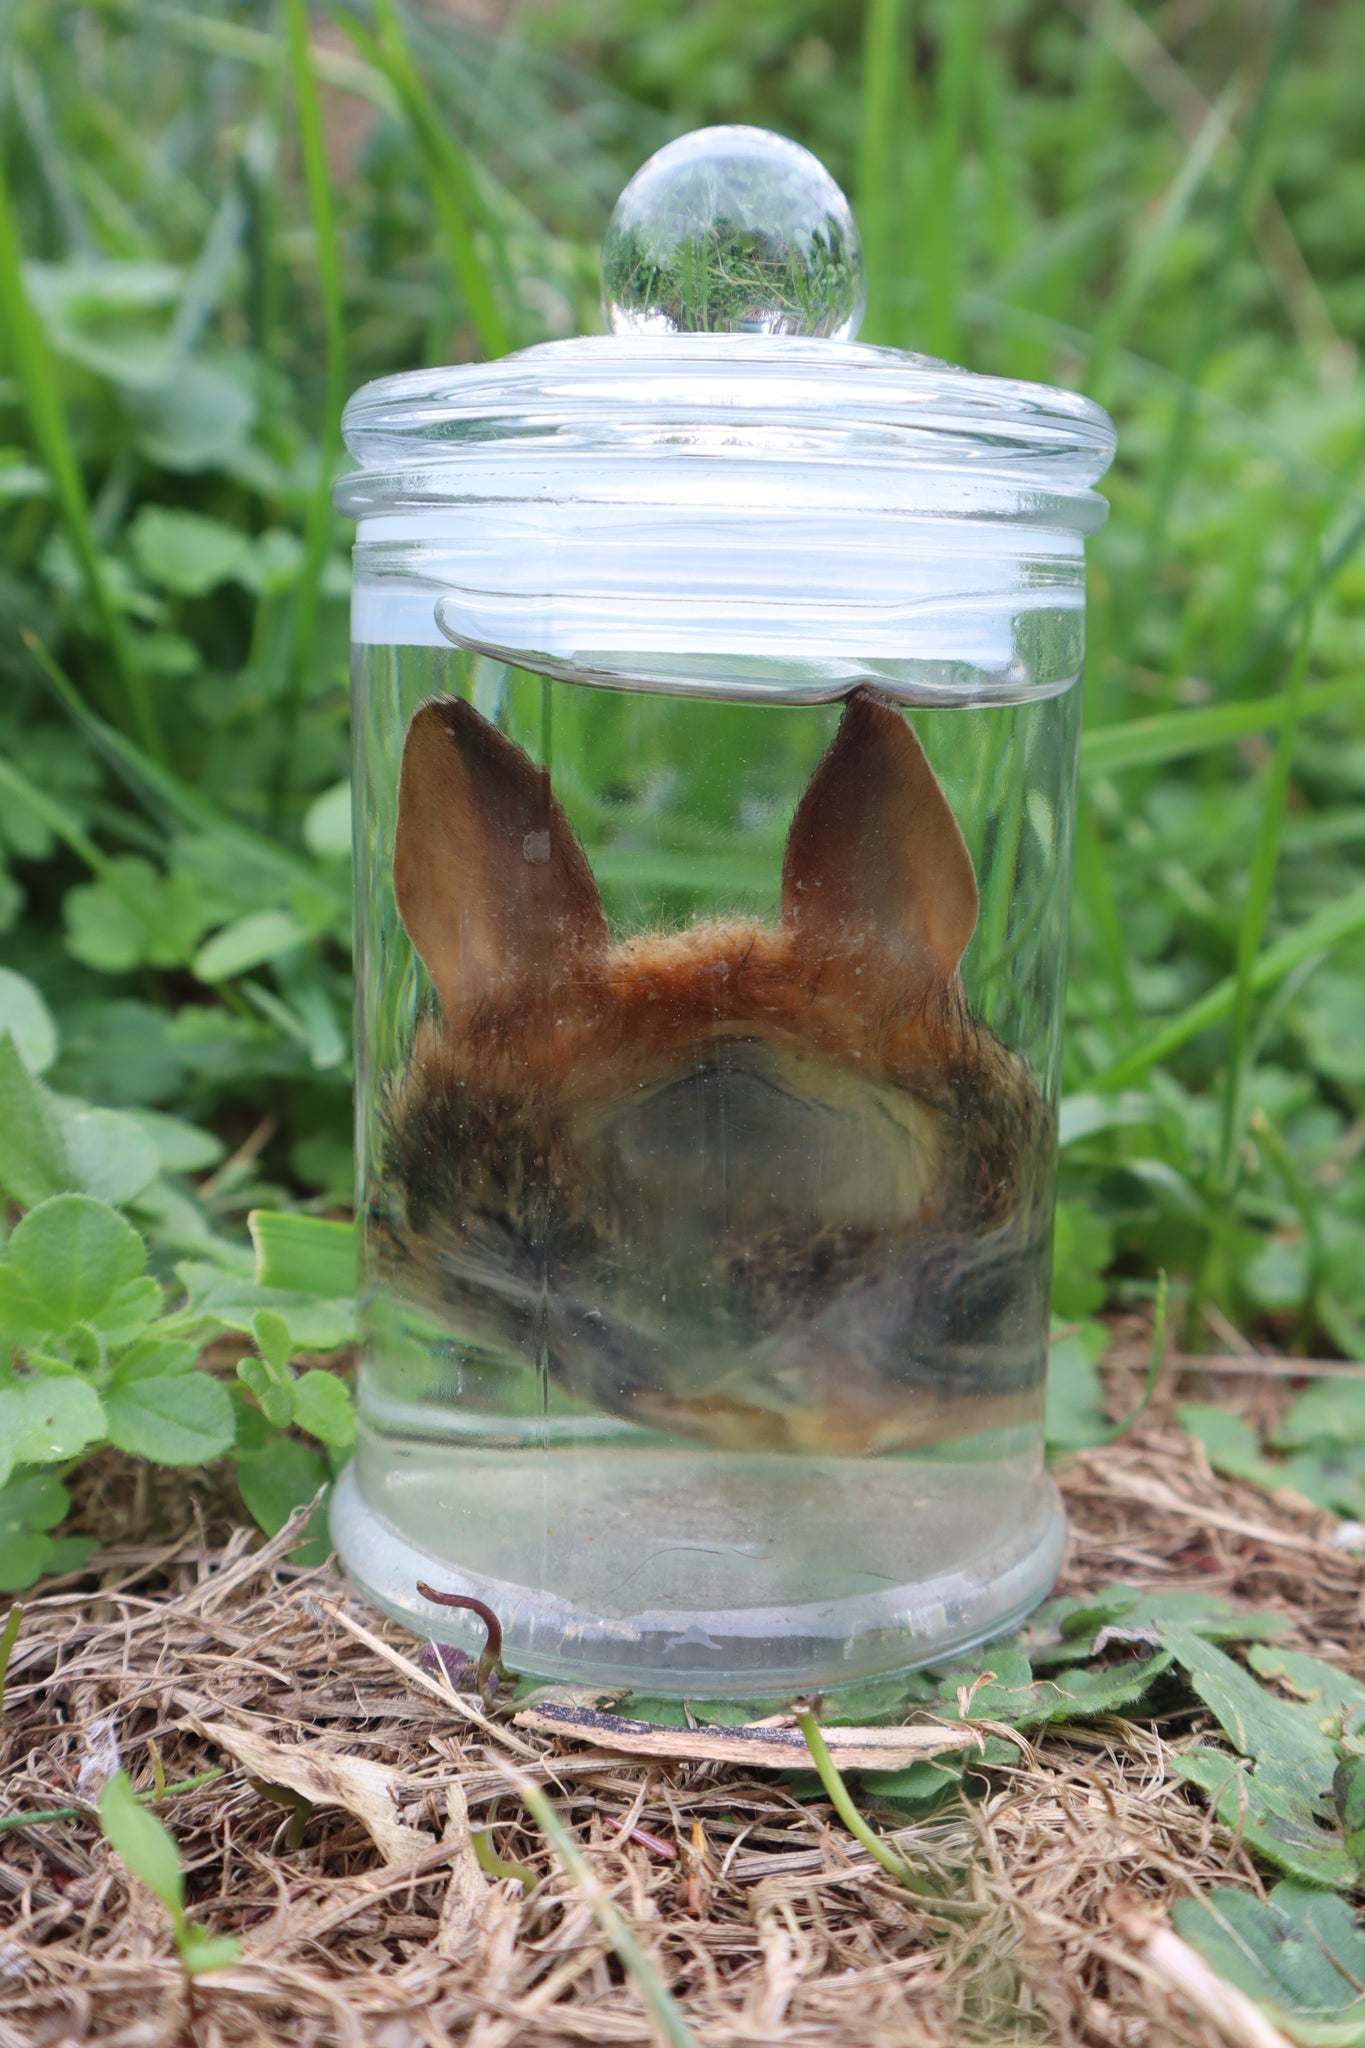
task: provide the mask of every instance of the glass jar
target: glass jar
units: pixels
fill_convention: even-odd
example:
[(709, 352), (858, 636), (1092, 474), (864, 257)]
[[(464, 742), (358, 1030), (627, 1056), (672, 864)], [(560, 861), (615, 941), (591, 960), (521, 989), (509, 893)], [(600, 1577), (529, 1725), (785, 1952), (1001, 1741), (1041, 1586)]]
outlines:
[(358, 521), (354, 605), (358, 1138), (361, 1240), (360, 1444), (333, 1502), (333, 1536), (349, 1573), (390, 1613), (446, 1641), (482, 1641), (417, 1591), (419, 1580), (494, 1607), (512, 1666), (563, 1679), (692, 1695), (787, 1693), (908, 1669), (1010, 1625), (1050, 1588), (1065, 1533), (1042, 1442), (1058, 1073), (1084, 629), (1084, 535), (1100, 524), (1113, 427), (1086, 399), (853, 342), (861, 294), (855, 232), (839, 191), (807, 153), (753, 130), (714, 130), (671, 146), (623, 194), (606, 255), (610, 335), (544, 345), (493, 363), (385, 378), (351, 400), (340, 505)]

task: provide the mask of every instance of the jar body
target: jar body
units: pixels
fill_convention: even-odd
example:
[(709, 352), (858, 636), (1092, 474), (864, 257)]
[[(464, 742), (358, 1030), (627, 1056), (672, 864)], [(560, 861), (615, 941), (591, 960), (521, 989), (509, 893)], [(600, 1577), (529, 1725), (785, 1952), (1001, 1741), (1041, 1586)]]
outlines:
[(900, 705), (862, 690), (842, 702), (725, 699), (551, 680), (460, 647), (358, 645), (355, 659), (358, 1144), (362, 1221), (360, 1444), (334, 1504), (333, 1531), (348, 1570), (388, 1610), (423, 1631), (462, 1641), (461, 1619), (422, 1600), (415, 1581), (482, 1598), (500, 1614), (508, 1663), (552, 1677), (697, 1696), (801, 1691), (907, 1669), (1008, 1626), (1050, 1587), (1063, 1529), (1042, 1446), (1057, 1080), (1079, 705), (1076, 686), (999, 701)]

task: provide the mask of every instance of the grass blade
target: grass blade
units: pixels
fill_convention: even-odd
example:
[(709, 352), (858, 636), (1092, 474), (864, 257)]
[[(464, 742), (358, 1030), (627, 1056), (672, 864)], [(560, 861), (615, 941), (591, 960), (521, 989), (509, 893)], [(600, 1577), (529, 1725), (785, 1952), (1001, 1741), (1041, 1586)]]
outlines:
[(795, 1717), (805, 1739), (822, 1786), (846, 1828), (879, 1864), (908, 1889), (927, 1896), (937, 1896), (933, 1887), (910, 1868), (881, 1838), (858, 1811), (831, 1756), (813, 1712), (808, 1709), (797, 1709)]
[(144, 917), (146, 907), (115, 866), (98, 848), (64, 806), (0, 756), (0, 795), (7, 795), (33, 813), (55, 837), (73, 853), (140, 919)]
[[(1281, 726), (1290, 714), (1290, 689), (1248, 701), (1205, 707), (1126, 721), (1085, 732), (1081, 739), (1080, 762), (1082, 777), (1098, 777), (1144, 766), (1157, 765)], [(1319, 684), (1300, 687), (1292, 713), (1297, 722), (1365, 702), (1365, 673), (1357, 673)]]
[(274, 870), (281, 878), (327, 902), (341, 923), (348, 923), (350, 898), (313, 865), (273, 839), (221, 812), (204, 791), (182, 782), (171, 770), (144, 756), (134, 744), (92, 712), (54, 659), (32, 633), (22, 636), (60, 702), (110, 766), (142, 801), (151, 795), (173, 819), (194, 835), (211, 834), (240, 848), (242, 856)]
[[(1351, 560), (1365, 539), (1365, 511), (1358, 511), (1338, 540), (1330, 547), (1319, 552), (1313, 575), (1308, 585), (1286, 600), (1278, 615), (1254, 636), (1245, 656), (1228, 679), (1234, 686), (1254, 673), (1262, 661), (1274, 655), (1295, 623)], [(1313, 693), (1305, 692), (1305, 700)]]
[(671, 2048), (699, 2048), (699, 2044), (654, 1965), (595, 1876), (570, 1832), (564, 1827), (545, 1793), (520, 1773), (505, 1767), (517, 1794), (532, 1815), (558, 1857), (583, 1894), (586, 1903)]
[(1300, 0), (1283, 0), (1274, 42), (1252, 109), (1249, 127), (1224, 207), (1219, 240), (1210, 272), (1201, 290), (1201, 317), (1191, 350), (1183, 368), (1184, 388), (1170, 426), (1156, 481), (1145, 552), (1145, 571), (1135, 587), (1148, 591), (1164, 545), (1173, 505), (1196, 443), (1194, 389), (1202, 380), (1225, 313), (1225, 284), (1241, 228), (1246, 202), (1261, 159), (1274, 101), (1291, 53), (1298, 22)]
[(3, 1716), (5, 1686), (10, 1658), (19, 1633), (23, 1615), (23, 1609), (21, 1603), (15, 1602), (10, 1607), (3, 1629), (0, 1633), (0, 1716)]
[(1113, 886), (1108, 849), (1103, 841), (1088, 792), (1081, 790), (1076, 815), (1075, 877), (1078, 894), (1093, 926), (1125, 1030), (1137, 1031), (1140, 1019), (1130, 971), (1129, 947)]
[(1164, 1361), (1168, 1311), (1168, 1276), (1163, 1268), (1158, 1274), (1153, 1316), (1153, 1325), (1148, 1365), (1142, 1390), (1136, 1403), (1129, 1413), (1112, 1423), (1101, 1441), (1106, 1444), (1117, 1441), (1130, 1431), (1147, 1410), (1159, 1382)]
[[(182, 47), (240, 62), (274, 77), (286, 62), (286, 51), (280, 39), (268, 32), (206, 13), (197, 14), (159, 0), (90, 0), (97, 10), (152, 22)], [(387, 112), (397, 112), (397, 102), (390, 86), (380, 73), (363, 60), (341, 49), (315, 48), (311, 53), (314, 72), (325, 84), (359, 94)]]
[(1113, 363), (1131, 321), (1157, 279), (1163, 261), (1184, 224), (1194, 200), (1213, 161), (1229, 131), (1229, 113), (1225, 104), (1232, 96), (1226, 93), (1223, 100), (1211, 107), (1157, 211), (1149, 218), (1140, 217), (1117, 285), (1096, 322), (1086, 362), (1078, 382), (1079, 388), (1098, 399), (1106, 388)]
[(892, 168), (892, 135), (902, 82), (902, 20), (905, 0), (867, 0), (863, 35), (860, 139), (857, 168), (857, 217), (863, 246), (867, 284), (867, 306), (861, 338), (874, 343), (888, 340), (886, 288), (892, 270), (889, 229), (896, 188)]
[(1279, 860), (1291, 768), (1298, 727), (1300, 703), (1312, 636), (1313, 613), (1309, 610), (1287, 690), (1277, 749), (1271, 767), (1251, 867), (1238, 939), (1217, 1182), (1225, 1194), (1235, 1180), (1238, 1133), (1250, 1059), (1255, 966), (1262, 947)]
[(932, 134), (930, 142), (928, 191), (919, 230), (925, 274), (925, 346), (929, 352), (951, 363), (960, 353), (960, 311), (963, 232), (961, 214), (963, 130), (974, 75), (980, 63), (981, 0), (956, 0), (948, 12), (936, 70)]
[(125, 698), (132, 729), (151, 756), (164, 761), (166, 753), (145, 675), (140, 671), (122, 619), (109, 591), (91, 520), (84, 482), (70, 437), (53, 361), (23, 283), (20, 248), (3, 163), (0, 159), (0, 329), (7, 337), (7, 352), (19, 383), (35, 442), (53, 489)]
[[(1360, 886), (1338, 901), (1328, 904), (1259, 955), (1250, 976), (1252, 992), (1274, 988), (1291, 972), (1365, 929), (1365, 886)], [(1223, 1020), (1231, 1012), (1237, 991), (1236, 978), (1230, 975), (1139, 1045), (1087, 1082), (1087, 1088), (1110, 1091), (1130, 1085), (1198, 1034)]]
[[(91, 1808), (86, 1804), (14, 1812), (0, 1816), (0, 1834), (30, 1826), (88, 1817)], [(134, 1794), (137, 1803), (144, 1806), (158, 1805), (164, 1801), (188, 1794), (224, 1776), (226, 1771), (220, 1765), (178, 1782), (165, 1784), (155, 1792)], [(17, 1606), (10, 1611), (12, 1619), (22, 1611)], [(5, 1645), (0, 1637), (0, 1649)]]
[(347, 393), (345, 326), (341, 260), (316, 83), (311, 58), (306, 0), (286, 0), (286, 33), (304, 175), (314, 233), (324, 323), (325, 393), (317, 473), (306, 516), (304, 554), (295, 595), (287, 689), (283, 711), (283, 744), (276, 787), (277, 802), (288, 783), (295, 735), (315, 652), (320, 594), (332, 524), (331, 487), (341, 445), (341, 417)]
[(450, 257), (484, 354), (490, 358), (506, 354), (514, 344), (469, 224), (476, 217), (497, 237), (467, 159), (441, 119), (408, 48), (393, 0), (376, 0), (377, 35), (345, 13), (336, 18), (361, 55), (388, 80), (417, 142), (427, 177), (428, 190), (442, 228)]

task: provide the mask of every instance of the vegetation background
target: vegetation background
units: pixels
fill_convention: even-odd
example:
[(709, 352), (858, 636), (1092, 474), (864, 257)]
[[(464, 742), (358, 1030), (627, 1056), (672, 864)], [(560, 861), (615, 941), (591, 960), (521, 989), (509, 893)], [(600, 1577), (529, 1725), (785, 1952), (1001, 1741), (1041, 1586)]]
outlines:
[[(72, 1486), (101, 1447), (191, 1469), (230, 1456), (247, 1506), (271, 1528), (344, 1457), (352, 1425), (339, 1379), (292, 1363), (345, 1342), (345, 1231), (350, 1192), (347, 531), (328, 508), (342, 398), (364, 378), (600, 327), (596, 252), (616, 192), (649, 152), (689, 125), (741, 119), (790, 132), (822, 156), (855, 200), (873, 292), (864, 337), (1087, 391), (1118, 421), (1111, 522), (1092, 545), (1084, 782), (1069, 1000), (1053, 1440), (1066, 1445), (1104, 1429), (1094, 1371), (1101, 1307), (1143, 1306), (1164, 1270), (1190, 1347), (1250, 1333), (1276, 1347), (1365, 1358), (1365, 399), (1357, 359), (1365, 318), (1365, 10), (1330, 0), (1070, 0), (569, 0), (353, 10), (288, 0), (9, 0), (0, 7), (0, 1177), (11, 1228), (0, 1272), (0, 1585), (77, 1563), (99, 1517), (68, 1522)], [(1365, 1419), (1320, 1407), (1288, 1449), (1297, 1485), (1342, 1512), (1365, 1510)], [(1267, 1469), (1260, 1445), (1201, 1422), (1229, 1469)]]

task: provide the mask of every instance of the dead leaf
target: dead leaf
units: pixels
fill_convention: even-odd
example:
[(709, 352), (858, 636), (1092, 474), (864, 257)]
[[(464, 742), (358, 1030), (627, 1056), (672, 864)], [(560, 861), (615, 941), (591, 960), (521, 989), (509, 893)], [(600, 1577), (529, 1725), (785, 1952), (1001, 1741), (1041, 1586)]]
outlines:
[(233, 1757), (250, 1775), (288, 1787), (317, 1807), (342, 1808), (362, 1822), (387, 1864), (402, 1864), (434, 1846), (432, 1835), (407, 1825), (397, 1818), (395, 1788), (402, 1776), (377, 1762), (304, 1744), (278, 1744), (246, 1728), (221, 1721), (205, 1724), (193, 1721), (199, 1733)]
[[(516, 1726), (595, 1743), (606, 1749), (663, 1758), (738, 1763), (764, 1769), (811, 1768), (810, 1753), (799, 1728), (774, 1725), (777, 1719), (732, 1727), (678, 1728), (631, 1720), (586, 1708), (544, 1702), (515, 1715)], [(901, 1769), (917, 1759), (980, 1746), (980, 1729), (918, 1724), (910, 1727), (828, 1727), (821, 1729), (834, 1762), (842, 1768), (888, 1770)]]

